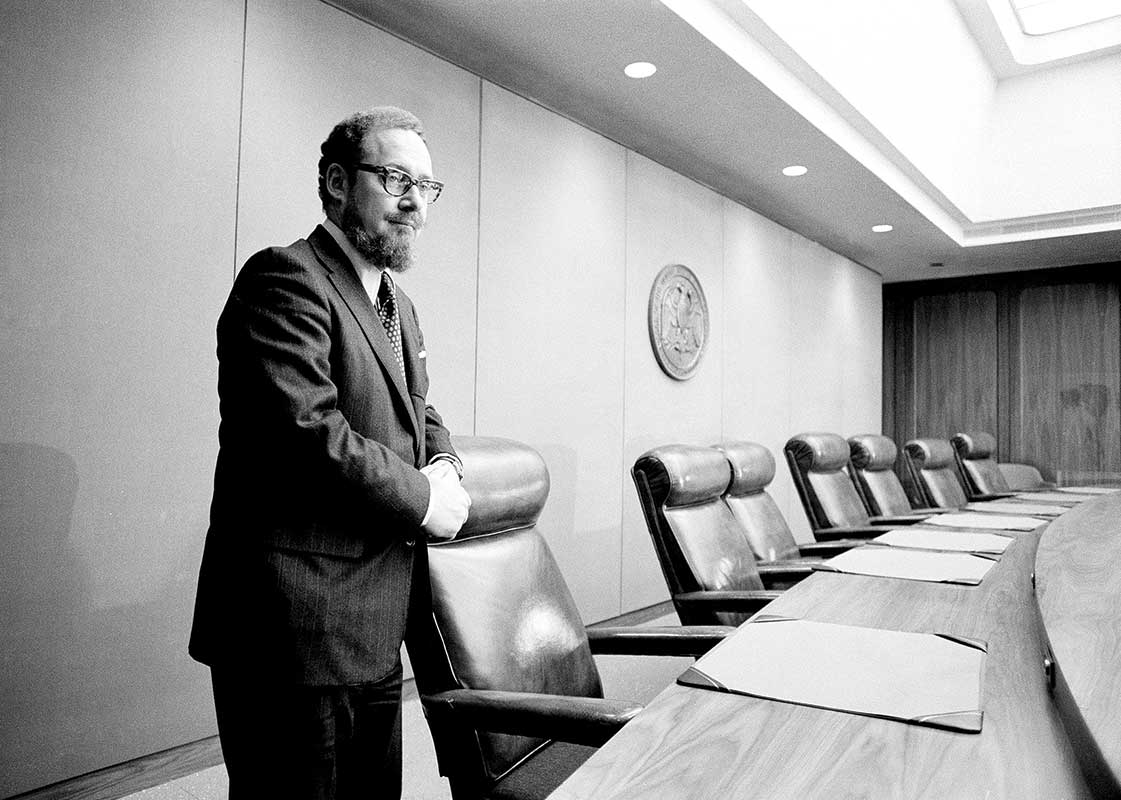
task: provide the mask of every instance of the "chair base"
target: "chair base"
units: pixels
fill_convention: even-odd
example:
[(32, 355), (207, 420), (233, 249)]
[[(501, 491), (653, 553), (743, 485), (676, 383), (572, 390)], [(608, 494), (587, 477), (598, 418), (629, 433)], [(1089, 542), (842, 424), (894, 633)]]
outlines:
[(503, 778), (487, 795), (488, 800), (543, 800), (551, 793), (597, 750), (592, 747), (555, 741), (540, 750)]

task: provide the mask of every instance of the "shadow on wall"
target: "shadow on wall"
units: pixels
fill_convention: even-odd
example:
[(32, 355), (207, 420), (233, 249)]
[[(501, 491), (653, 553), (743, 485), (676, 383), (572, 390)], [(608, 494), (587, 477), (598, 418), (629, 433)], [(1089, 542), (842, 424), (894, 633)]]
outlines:
[(76, 604), (90, 595), (89, 581), (71, 544), (70, 534), (78, 483), (77, 465), (69, 455), (53, 448), (21, 443), (0, 443), (0, 590), (0, 708), (4, 709), (5, 723), (0, 728), (0, 792), (0, 797), (26, 786), (17, 777), (42, 756), (37, 751), (52, 744), (33, 734), (52, 725), (66, 725), (66, 719), (50, 719), (53, 703), (41, 704), (41, 693), (64, 685), (76, 656), (69, 645), (80, 637), (80, 610)]
[[(78, 499), (79, 469), (72, 456), (50, 447), (21, 443), (0, 443), (0, 708), (0, 797), (6, 797), (214, 734), (206, 670), (188, 658), (186, 648), (198, 553), (186, 549), (143, 601), (95, 603), (92, 570), (76, 547), (75, 506)], [(101, 528), (100, 535), (112, 534), (112, 528)]]
[(1071, 454), (1076, 458), (1078, 463), (1064, 464), (1067, 469), (1100, 470), (1116, 467), (1111, 461), (1106, 444), (1101, 438), (1101, 431), (1108, 430), (1106, 417), (1110, 407), (1110, 390), (1108, 386), (1100, 384), (1082, 383), (1084, 384), (1060, 390), (1061, 420), (1061, 444), (1064, 455)]

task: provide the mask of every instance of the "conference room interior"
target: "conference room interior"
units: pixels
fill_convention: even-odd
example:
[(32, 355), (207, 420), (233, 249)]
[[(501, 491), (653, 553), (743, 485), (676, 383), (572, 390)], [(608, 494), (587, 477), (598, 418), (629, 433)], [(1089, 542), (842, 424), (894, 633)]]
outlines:
[[(797, 748), (776, 762), (767, 725), (781, 703), (677, 685), (695, 656), (595, 655), (605, 695), (646, 705), (555, 797), (700, 797), (704, 788), (672, 787), (674, 737), (657, 717), (686, 707), (741, 702), (747, 707), (727, 780), (775, 780), (770, 796), (911, 795), (919, 781), (970, 780), (968, 796), (1015, 797), (1028, 779), (1071, 796), (1114, 796), (1121, 753), (1100, 736), (1117, 731), (1115, 663), (1073, 664), (1061, 654), (1116, 651), (1121, 586), (1086, 563), (1109, 561), (1112, 496), (1085, 493), (1014, 542), (979, 585), (964, 587), (823, 571), (812, 544), (843, 537), (844, 524), (820, 524), (797, 471), (798, 454), (866, 435), (890, 441), (911, 511), (934, 504), (908, 466), (908, 443), (981, 436), (1019, 493), (1121, 485), (1121, 11), (1048, 36), (1001, 37), (1032, 13), (1024, 0), (806, 0), (425, 0), (203, 0), (196, 2), (9, 0), (0, 5), (4, 213), (0, 278), (3, 383), (0, 446), (0, 703), (0, 798), (220, 798), (226, 793), (208, 672), (186, 650), (219, 441), (215, 323), (239, 268), (254, 251), (303, 238), (324, 218), (314, 182), (320, 142), (343, 115), (380, 103), (408, 108), (424, 122), (436, 176), (447, 184), (418, 243), (417, 267), (401, 276), (423, 326), (433, 403), (464, 450), (538, 455), (549, 477), (539, 516), (524, 524), (547, 545), (583, 625), (681, 627), (651, 526), (664, 507), (646, 505), (637, 467), (644, 455), (716, 460), (717, 444), (739, 446), (775, 467), (764, 488), (802, 555), (799, 574), (768, 596), (773, 613), (844, 624), (946, 633), (999, 619), (1041, 652), (1001, 654), (990, 640), (980, 733), (960, 733), (852, 714), (867, 752), (845, 750), (835, 711), (798, 709), (784, 733), (834, 744), (832, 767)], [(676, 266), (700, 287), (704, 328), (685, 374), (676, 374), (654, 325), (660, 281)], [(453, 796), (438, 763), (411, 663), (406, 658), (404, 798), (439, 800)], [(1009, 736), (1002, 690), (1030, 659), (1040, 683), (1021, 697), (1036, 743)], [(1094, 598), (1093, 644), (1067, 637), (1065, 616), (1080, 595)], [(895, 615), (946, 590), (949, 607), (931, 599), (912, 624)], [(921, 513), (915, 531), (935, 529), (942, 510)], [(751, 556), (767, 592), (769, 554)], [(861, 497), (853, 461), (845, 460), (845, 484)], [(645, 78), (623, 72), (639, 61), (655, 67)], [(639, 735), (666, 734), (642, 756)], [(1013, 740), (1041, 754), (1006, 755)]]

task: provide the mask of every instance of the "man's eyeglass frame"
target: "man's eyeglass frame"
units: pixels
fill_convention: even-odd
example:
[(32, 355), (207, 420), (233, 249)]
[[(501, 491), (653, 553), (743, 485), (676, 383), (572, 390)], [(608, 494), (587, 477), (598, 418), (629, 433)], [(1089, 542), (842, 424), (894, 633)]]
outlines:
[[(354, 164), (354, 169), (373, 173), (379, 177), (384, 190), (391, 196), (398, 197), (406, 195), (414, 185), (419, 187), (420, 193), (427, 203), (434, 205), (445, 185), (440, 181), (425, 179), (418, 180), (402, 170), (390, 167), (359, 162)], [(390, 188), (389, 181), (391, 175), (395, 180), (403, 182), (403, 188), (398, 192)]]

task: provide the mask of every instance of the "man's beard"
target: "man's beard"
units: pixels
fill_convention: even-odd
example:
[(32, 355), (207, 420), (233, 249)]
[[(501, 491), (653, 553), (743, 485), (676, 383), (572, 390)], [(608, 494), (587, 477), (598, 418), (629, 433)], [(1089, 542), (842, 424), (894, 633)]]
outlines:
[(404, 272), (413, 266), (414, 260), (412, 242), (412, 238), (407, 236), (399, 237), (376, 233), (371, 233), (366, 230), (357, 212), (347, 202), (342, 210), (340, 227), (346, 237), (359, 253), (377, 267), (400, 273)]

